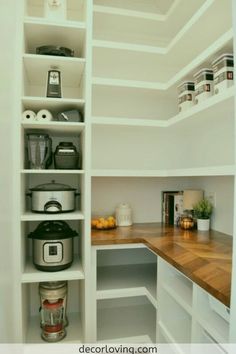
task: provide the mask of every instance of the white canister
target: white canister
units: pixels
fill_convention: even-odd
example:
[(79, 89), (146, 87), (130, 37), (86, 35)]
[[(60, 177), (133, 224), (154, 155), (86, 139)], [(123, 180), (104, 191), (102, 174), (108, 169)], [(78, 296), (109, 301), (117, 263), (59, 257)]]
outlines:
[(116, 213), (116, 222), (117, 226), (128, 226), (132, 225), (132, 211), (130, 205), (125, 203), (122, 203), (118, 205), (115, 211)]
[(195, 87), (195, 102), (196, 104), (206, 99), (212, 95), (213, 91), (213, 71), (209, 69), (203, 68), (195, 74), (194, 73)]
[(214, 88), (215, 94), (216, 94), (223, 91), (227, 88), (233, 85), (234, 81), (234, 58), (232, 54), (224, 54), (222, 55), (212, 62), (212, 66), (214, 74)]
[(178, 100), (179, 110), (180, 112), (185, 110), (193, 106), (194, 100), (194, 92), (195, 88), (194, 86), (194, 82), (185, 82), (178, 86)]

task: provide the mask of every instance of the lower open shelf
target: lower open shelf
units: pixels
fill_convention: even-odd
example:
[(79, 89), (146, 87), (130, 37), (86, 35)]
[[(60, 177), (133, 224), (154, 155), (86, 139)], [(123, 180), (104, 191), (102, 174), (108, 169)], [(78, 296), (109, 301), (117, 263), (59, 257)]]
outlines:
[(97, 298), (101, 299), (128, 296), (135, 296), (146, 295), (154, 306), (157, 307), (156, 300), (156, 287), (157, 267), (156, 263), (149, 263), (147, 264), (123, 265), (116, 266), (98, 267), (97, 274)]
[(144, 341), (144, 344), (149, 338), (151, 342), (155, 343), (156, 339), (156, 310), (145, 297), (139, 297), (134, 303), (134, 298), (102, 300), (98, 301), (97, 324), (98, 331), (97, 336), (97, 340), (100, 342), (110, 342), (131, 343)]
[[(81, 323), (80, 314), (78, 313), (69, 313), (68, 316), (69, 325), (65, 328), (67, 333), (65, 338), (61, 341), (59, 342), (64, 343), (83, 343), (83, 332)], [(29, 321), (28, 332), (27, 330), (26, 339), (26, 343), (41, 343), (39, 344), (47, 343), (41, 338), (40, 317), (38, 316), (32, 316)]]

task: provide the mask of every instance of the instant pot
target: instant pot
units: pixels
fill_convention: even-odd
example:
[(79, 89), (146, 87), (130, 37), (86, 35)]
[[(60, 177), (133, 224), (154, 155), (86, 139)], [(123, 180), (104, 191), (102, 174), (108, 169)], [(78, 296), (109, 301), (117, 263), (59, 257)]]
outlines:
[(33, 258), (33, 262), (36, 268), (40, 270), (49, 272), (58, 271), (68, 268), (72, 264), (73, 260), (73, 238), (79, 234), (70, 228), (70, 227), (66, 222), (62, 221), (44, 221), (39, 224), (35, 230), (28, 235), (28, 238), (32, 239)]

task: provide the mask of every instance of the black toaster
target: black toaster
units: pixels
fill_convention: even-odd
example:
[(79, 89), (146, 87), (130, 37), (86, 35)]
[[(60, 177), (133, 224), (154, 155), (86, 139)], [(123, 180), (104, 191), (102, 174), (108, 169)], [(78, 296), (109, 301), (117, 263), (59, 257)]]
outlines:
[(72, 142), (60, 142), (57, 146), (54, 155), (54, 160), (55, 168), (58, 169), (76, 169), (80, 168), (80, 155), (76, 148), (73, 144)]

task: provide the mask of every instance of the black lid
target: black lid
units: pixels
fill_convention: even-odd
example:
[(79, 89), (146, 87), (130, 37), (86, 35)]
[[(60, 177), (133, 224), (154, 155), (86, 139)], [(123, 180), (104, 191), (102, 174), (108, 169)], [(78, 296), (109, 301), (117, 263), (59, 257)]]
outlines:
[(77, 236), (78, 234), (76, 231), (72, 230), (68, 224), (66, 222), (62, 221), (44, 221), (39, 224), (35, 230), (28, 235), (28, 238), (36, 239), (41, 240), (54, 240), (65, 239)]
[(75, 191), (76, 189), (64, 184), (54, 182), (56, 181), (54, 180), (52, 180), (51, 183), (47, 183), (39, 185), (33, 188), (30, 188), (31, 191)]

